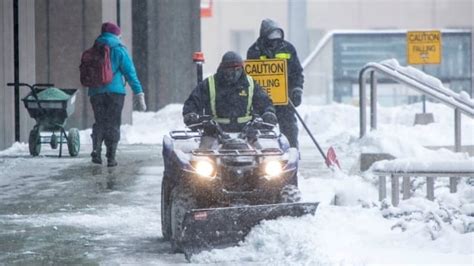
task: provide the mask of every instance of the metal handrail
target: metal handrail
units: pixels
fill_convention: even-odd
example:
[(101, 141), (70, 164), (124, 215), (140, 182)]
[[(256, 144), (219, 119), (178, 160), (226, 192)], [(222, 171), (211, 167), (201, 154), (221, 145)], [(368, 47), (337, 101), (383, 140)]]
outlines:
[(395, 68), (379, 63), (372, 62), (365, 65), (359, 72), (359, 87), (360, 121), (360, 137), (362, 138), (366, 133), (366, 89), (366, 79), (365, 74), (370, 71), (370, 82), (371, 86), (370, 97), (370, 110), (371, 108), (370, 120), (371, 130), (377, 128), (377, 108), (376, 104), (377, 98), (377, 81), (375, 75), (376, 71), (397, 82), (405, 85), (423, 94), (435, 99), (448, 106), (454, 109), (455, 117), (455, 150), (460, 152), (461, 142), (461, 119), (460, 114), (462, 113), (474, 119), (474, 106), (470, 103), (452, 94), (439, 89), (403, 72), (398, 72)]

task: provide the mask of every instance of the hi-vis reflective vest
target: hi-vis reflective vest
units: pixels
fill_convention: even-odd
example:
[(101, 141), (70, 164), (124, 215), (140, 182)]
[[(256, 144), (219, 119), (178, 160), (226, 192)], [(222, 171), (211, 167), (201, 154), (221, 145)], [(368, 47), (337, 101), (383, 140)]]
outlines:
[[(287, 60), (291, 59), (291, 53), (277, 53), (274, 58), (279, 59), (287, 59)], [(259, 59), (264, 60), (269, 58), (265, 55), (263, 55), (259, 57), (261, 58)]]
[[(224, 124), (229, 124), (232, 120), (229, 118), (221, 118), (217, 116), (216, 109), (216, 97), (215, 80), (213, 75), (208, 78), (211, 109), (213, 118), (216, 122)], [(238, 123), (246, 123), (252, 119), (251, 111), (252, 113), (252, 102), (254, 91), (254, 83), (252, 77), (248, 75), (246, 75), (249, 85), (248, 90), (247, 107), (245, 116), (238, 117), (237, 120)]]

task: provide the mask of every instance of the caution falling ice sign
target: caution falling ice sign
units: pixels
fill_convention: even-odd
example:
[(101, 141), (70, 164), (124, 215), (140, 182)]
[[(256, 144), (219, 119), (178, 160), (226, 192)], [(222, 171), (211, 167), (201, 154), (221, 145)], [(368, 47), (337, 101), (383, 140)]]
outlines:
[(441, 31), (408, 31), (407, 34), (407, 58), (408, 64), (441, 64)]
[(267, 93), (272, 100), (274, 105), (288, 105), (287, 74), (287, 64), (286, 60), (278, 59), (268, 59), (266, 60), (249, 60), (245, 61), (244, 66), (245, 72), (253, 78)]

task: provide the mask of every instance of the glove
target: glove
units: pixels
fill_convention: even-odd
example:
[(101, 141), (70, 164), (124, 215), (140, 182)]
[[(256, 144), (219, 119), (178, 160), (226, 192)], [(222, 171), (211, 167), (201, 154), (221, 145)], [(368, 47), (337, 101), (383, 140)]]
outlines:
[(141, 93), (135, 94), (133, 97), (133, 109), (139, 111), (146, 111), (147, 107), (146, 106), (145, 99), (145, 95), (142, 91)]
[(301, 104), (302, 100), (302, 96), (303, 92), (302, 88), (298, 87), (294, 87), (291, 94), (291, 101), (292, 101), (294, 106), (297, 107)]
[(191, 112), (192, 113), (188, 113), (183, 116), (183, 120), (186, 126), (199, 123), (199, 115), (195, 113)]
[(262, 116), (263, 121), (266, 123), (273, 124), (271, 125), (276, 125), (278, 121), (277, 117), (276, 116), (273, 112), (265, 112)]

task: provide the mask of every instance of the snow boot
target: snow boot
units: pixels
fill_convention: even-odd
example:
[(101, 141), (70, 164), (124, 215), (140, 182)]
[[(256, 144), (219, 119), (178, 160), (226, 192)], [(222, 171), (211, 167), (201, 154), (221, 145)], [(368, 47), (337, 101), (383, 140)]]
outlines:
[(100, 137), (95, 135), (91, 135), (93, 144), (93, 150), (91, 154), (92, 162), (93, 163), (98, 164), (102, 164), (101, 151), (103, 139)]
[(106, 158), (107, 156), (107, 166), (110, 167), (114, 167), (118, 165), (118, 164), (115, 158), (117, 146), (118, 142), (117, 144), (116, 142), (109, 145), (107, 145)]

